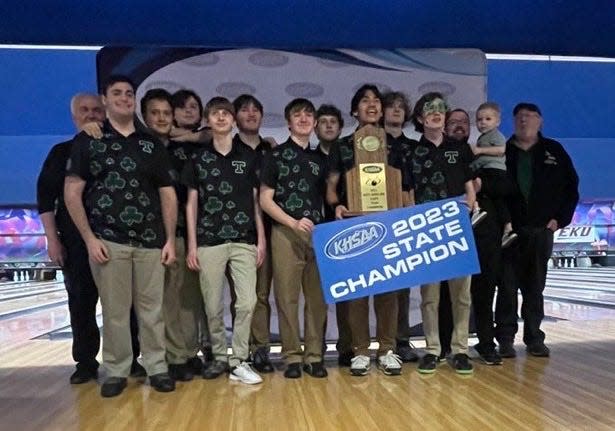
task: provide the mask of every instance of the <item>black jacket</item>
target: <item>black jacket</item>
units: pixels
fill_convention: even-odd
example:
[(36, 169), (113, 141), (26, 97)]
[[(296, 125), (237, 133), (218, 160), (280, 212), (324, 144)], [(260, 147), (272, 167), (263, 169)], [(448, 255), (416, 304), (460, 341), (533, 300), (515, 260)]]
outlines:
[(563, 228), (570, 223), (579, 199), (578, 186), (579, 179), (569, 156), (559, 142), (546, 138), (539, 133), (538, 142), (529, 149), (533, 159), (532, 176), (532, 183), (527, 203), (518, 186), (517, 176), (518, 156), (521, 151), (514, 143), (515, 139), (514, 135), (508, 140), (506, 148), (506, 163), (508, 173), (515, 187), (509, 203), (513, 227), (517, 229), (524, 226), (543, 227), (552, 219), (556, 220), (559, 228)]

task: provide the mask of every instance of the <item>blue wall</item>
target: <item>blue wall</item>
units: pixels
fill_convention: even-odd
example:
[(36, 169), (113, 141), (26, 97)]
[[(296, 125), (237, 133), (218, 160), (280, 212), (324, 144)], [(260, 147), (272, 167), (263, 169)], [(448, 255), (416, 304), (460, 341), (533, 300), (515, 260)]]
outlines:
[[(512, 108), (518, 101), (532, 101), (540, 105), (544, 118), (544, 134), (561, 141), (570, 153), (581, 178), (581, 195), (585, 198), (615, 198), (615, 169), (610, 168), (615, 159), (615, 106), (610, 99), (615, 93), (615, 63), (586, 63), (511, 61), (489, 60), (488, 65), (488, 89), (489, 99), (500, 103), (503, 109), (502, 130), (508, 136), (512, 130)], [(67, 103), (76, 91), (96, 91), (96, 52), (90, 51), (13, 50), (0, 49), (0, 83), (3, 113), (0, 117), (0, 204), (26, 204), (35, 202), (35, 183), (41, 164), (52, 145), (75, 133)]]

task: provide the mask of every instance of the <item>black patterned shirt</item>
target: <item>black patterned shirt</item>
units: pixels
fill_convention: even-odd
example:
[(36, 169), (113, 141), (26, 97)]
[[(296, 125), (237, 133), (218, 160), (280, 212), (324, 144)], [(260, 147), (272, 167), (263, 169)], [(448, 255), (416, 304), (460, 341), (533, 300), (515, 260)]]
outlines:
[(412, 153), (412, 162), (409, 171), (412, 186), (415, 191), (415, 200), (417, 204), (463, 195), (465, 191), (465, 183), (473, 178), (473, 174), (470, 165), (473, 159), (473, 155), (470, 146), (465, 143), (445, 138), (438, 147), (422, 136), (420, 140), (414, 147)]
[(120, 244), (146, 248), (160, 248), (164, 245), (165, 237), (159, 192), (159, 188), (173, 185), (170, 171), (171, 167), (164, 146), (152, 136), (137, 131), (126, 137), (117, 132), (108, 121), (104, 121), (102, 131), (104, 136), (100, 139), (94, 139), (82, 132), (75, 139), (67, 166), (67, 175), (75, 175), (86, 181), (84, 192), (84, 205), (92, 231), (100, 238)]
[(186, 227), (185, 208), (187, 200), (187, 188), (181, 181), (181, 177), (185, 164), (190, 160), (193, 154), (203, 145), (189, 142), (179, 142), (170, 140), (166, 148), (168, 152), (171, 165), (171, 173), (173, 180), (178, 202), (178, 210), (176, 236), (182, 238), (186, 238)]
[(327, 170), (326, 156), (319, 149), (303, 148), (290, 138), (286, 142), (273, 148), (265, 157), (261, 174), (261, 182), (274, 190), (273, 200), (282, 210), (295, 219), (307, 218), (316, 224), (324, 222), (323, 207)]
[(211, 140), (194, 153), (194, 157), (185, 165), (182, 175), (182, 181), (187, 187), (198, 191), (197, 238), (197, 246), (212, 246), (232, 242), (255, 244), (257, 238), (253, 192), (259, 186), (256, 172), (257, 156), (256, 152), (244, 144), (233, 142), (231, 150), (226, 156), (218, 153)]

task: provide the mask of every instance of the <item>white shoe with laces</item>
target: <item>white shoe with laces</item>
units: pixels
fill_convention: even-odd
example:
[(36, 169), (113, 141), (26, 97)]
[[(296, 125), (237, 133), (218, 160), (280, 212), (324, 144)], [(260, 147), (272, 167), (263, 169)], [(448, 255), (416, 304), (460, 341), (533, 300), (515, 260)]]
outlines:
[(384, 355), (379, 356), (378, 361), (378, 368), (380, 368), (385, 375), (401, 375), (402, 363), (400, 356), (396, 354), (395, 355), (391, 349)]
[(263, 381), (260, 375), (255, 372), (247, 362), (241, 362), (240, 364), (232, 369), (229, 375), (230, 380), (237, 381), (247, 384), (258, 384)]
[(363, 355), (358, 355), (353, 357), (351, 361), (350, 371), (352, 375), (357, 376), (364, 376), (368, 374), (370, 367), (370, 357)]

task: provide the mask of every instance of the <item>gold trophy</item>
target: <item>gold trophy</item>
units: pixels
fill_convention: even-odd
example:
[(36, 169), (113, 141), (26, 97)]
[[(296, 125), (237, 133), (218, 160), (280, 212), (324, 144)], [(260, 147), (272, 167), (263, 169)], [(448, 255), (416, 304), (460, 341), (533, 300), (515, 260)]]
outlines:
[(354, 143), (355, 165), (345, 175), (347, 189), (348, 207), (349, 212), (347, 215), (354, 216), (396, 208), (402, 207), (402, 190), (401, 171), (388, 165), (387, 158), (386, 134), (384, 130), (369, 124), (354, 132)]

